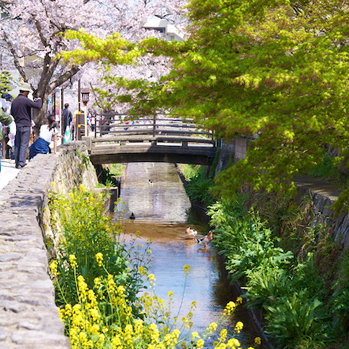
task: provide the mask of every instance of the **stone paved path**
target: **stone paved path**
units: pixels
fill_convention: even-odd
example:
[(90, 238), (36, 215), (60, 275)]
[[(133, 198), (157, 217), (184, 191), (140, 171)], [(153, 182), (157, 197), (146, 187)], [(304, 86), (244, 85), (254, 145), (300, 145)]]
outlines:
[(0, 190), (1, 190), (13, 179), (17, 176), (20, 170), (15, 168), (15, 164), (10, 161), (12, 160), (6, 159), (1, 159), (1, 163), (0, 182)]

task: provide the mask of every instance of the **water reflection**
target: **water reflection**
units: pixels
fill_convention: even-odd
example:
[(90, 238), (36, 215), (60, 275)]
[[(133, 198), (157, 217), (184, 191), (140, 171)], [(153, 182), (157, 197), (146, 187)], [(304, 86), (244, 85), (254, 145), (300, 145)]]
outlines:
[[(187, 214), (190, 204), (174, 165), (162, 164), (137, 163), (127, 165), (126, 179), (122, 186), (121, 193), (121, 203), (119, 203), (115, 217), (124, 222), (124, 230), (130, 240), (136, 232), (140, 232), (139, 242), (144, 244), (151, 239), (152, 260), (150, 272), (156, 276), (156, 294), (167, 301), (168, 292), (172, 291), (174, 295), (173, 317), (179, 312), (179, 319), (187, 314), (193, 301), (197, 301), (197, 307), (193, 317), (194, 327), (192, 331), (202, 332), (210, 323), (218, 321), (227, 302), (237, 298), (232, 296), (227, 285), (222, 282), (219, 271), (216, 251), (212, 245), (206, 249), (199, 245), (194, 238), (188, 238), (184, 230), (188, 227)], [(252, 328), (246, 330), (238, 337), (247, 346), (253, 344), (253, 338), (257, 335)], [(193, 225), (201, 237), (207, 233), (208, 226)], [(244, 321), (246, 326), (246, 319), (232, 317), (229, 327), (231, 331), (237, 321)], [(183, 268), (187, 263), (190, 267), (190, 273), (186, 280)], [(132, 220), (127, 219), (133, 211), (136, 219)]]
[(163, 163), (132, 163), (127, 166), (126, 170), (125, 181), (122, 185), (121, 196), (121, 201), (116, 209), (123, 218), (127, 218), (133, 213), (138, 221), (177, 223), (183, 223), (187, 221), (186, 212), (191, 206), (182, 183), (177, 173), (174, 165)]

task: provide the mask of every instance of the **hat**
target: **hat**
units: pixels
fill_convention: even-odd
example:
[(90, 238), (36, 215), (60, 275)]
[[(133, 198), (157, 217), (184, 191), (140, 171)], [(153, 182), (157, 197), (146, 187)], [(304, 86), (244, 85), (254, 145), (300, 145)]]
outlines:
[(32, 90), (30, 84), (25, 82), (24, 84), (23, 82), (21, 86), (19, 86), (19, 91), (26, 91), (31, 92)]
[(3, 98), (7, 100), (12, 99), (13, 99), (12, 95), (8, 93), (4, 93), (0, 96)]

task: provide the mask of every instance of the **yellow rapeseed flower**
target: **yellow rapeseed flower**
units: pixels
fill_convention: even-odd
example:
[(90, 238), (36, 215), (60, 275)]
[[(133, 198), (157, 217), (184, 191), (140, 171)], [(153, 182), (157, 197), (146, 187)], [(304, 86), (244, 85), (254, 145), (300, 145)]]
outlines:
[(70, 255), (69, 257), (69, 261), (72, 268), (75, 269), (77, 268), (77, 264), (75, 255)]
[(220, 338), (218, 339), (222, 342), (225, 342), (227, 338), (227, 329), (222, 329), (220, 333)]
[(239, 322), (236, 323), (235, 327), (235, 331), (238, 333), (240, 333), (243, 328), (243, 323), (239, 321)]
[(203, 348), (204, 344), (205, 343), (203, 339), (199, 339), (196, 343), (196, 348)]
[(50, 265), (50, 267), (51, 273), (53, 277), (56, 277), (58, 274), (57, 268), (58, 264), (57, 260), (54, 260)]
[(196, 338), (200, 339), (200, 337), (198, 333), (199, 332), (192, 332), (192, 340), (193, 342)]
[(231, 313), (235, 310), (236, 306), (236, 303), (235, 303), (231, 301), (226, 305), (226, 306), (224, 310), (225, 314), (227, 315), (231, 315)]
[(184, 272), (187, 276), (188, 275), (190, 271), (190, 267), (187, 263), (185, 266), (184, 264)]
[(99, 267), (102, 267), (103, 259), (103, 254), (101, 253), (97, 253), (96, 256), (95, 256)]
[(229, 339), (227, 343), (227, 348), (239, 348), (241, 344), (240, 343), (237, 339), (233, 338), (231, 339)]
[(217, 323), (213, 322), (209, 325), (209, 328), (208, 326), (209, 333), (214, 333), (212, 332), (216, 331), (217, 327), (218, 327)]
[(239, 304), (243, 303), (242, 302), (242, 297), (237, 297), (236, 302)]
[(260, 345), (261, 343), (261, 338), (260, 337), (256, 337), (255, 340), (255, 344)]
[(149, 280), (156, 280), (154, 274), (149, 274), (148, 277)]
[(141, 276), (146, 276), (147, 274), (147, 270), (144, 266), (140, 266), (138, 269), (138, 273), (139, 272)]

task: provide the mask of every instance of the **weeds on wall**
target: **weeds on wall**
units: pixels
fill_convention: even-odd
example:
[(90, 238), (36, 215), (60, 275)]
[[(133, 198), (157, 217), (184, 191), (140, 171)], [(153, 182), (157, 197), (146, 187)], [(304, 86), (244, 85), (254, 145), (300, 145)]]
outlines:
[[(308, 231), (307, 235), (314, 241), (316, 235), (318, 240), (305, 247), (302, 241), (299, 245), (300, 249), (307, 250), (300, 253), (294, 253), (281, 247), (281, 240), (268, 228), (269, 224), (262, 220), (255, 211), (246, 209), (247, 196), (240, 196), (239, 200), (230, 203), (218, 202), (211, 206), (208, 213), (211, 217), (211, 224), (215, 226), (213, 243), (225, 258), (231, 281), (239, 280), (247, 290), (245, 296), (248, 301), (247, 305), (262, 310), (265, 321), (265, 331), (275, 341), (277, 348), (312, 348), (321, 349), (330, 348), (336, 341), (336, 333), (342, 333), (341, 341), (344, 337), (347, 321), (343, 316), (344, 312), (348, 312), (349, 306), (346, 296), (348, 291), (348, 279), (344, 276), (339, 277), (340, 282), (333, 285), (335, 289), (328, 288), (328, 280), (324, 274), (319, 272), (319, 253), (324, 254), (328, 247), (328, 242), (323, 230), (316, 231), (316, 226), (313, 232)], [(340, 269), (343, 273), (349, 277), (346, 273), (347, 265), (344, 261)]]
[(213, 186), (213, 180), (207, 176), (207, 166), (195, 165), (181, 165), (180, 168), (185, 178), (188, 182), (185, 188), (187, 194), (192, 201), (198, 203), (202, 203), (211, 204), (215, 201), (211, 194), (211, 189)]

